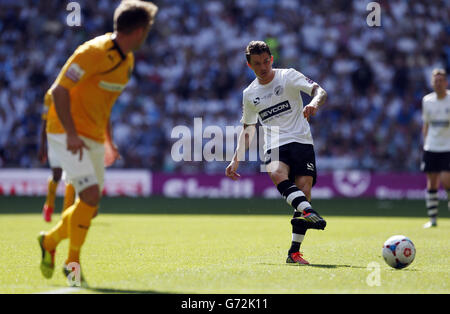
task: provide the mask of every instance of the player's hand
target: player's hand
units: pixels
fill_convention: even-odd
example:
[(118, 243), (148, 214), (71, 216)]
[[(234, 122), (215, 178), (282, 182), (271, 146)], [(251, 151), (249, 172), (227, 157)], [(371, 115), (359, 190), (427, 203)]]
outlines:
[(79, 159), (81, 162), (83, 155), (83, 150), (84, 148), (88, 150), (89, 150), (89, 148), (84, 142), (81, 138), (76, 135), (68, 135), (67, 138), (67, 150), (71, 151), (73, 155), (79, 153)]
[(303, 108), (303, 114), (304, 118), (306, 118), (309, 122), (309, 119), (310, 117), (315, 115), (318, 109), (319, 108), (315, 105), (313, 105), (309, 104)]
[(113, 143), (111, 143), (105, 142), (104, 147), (105, 147), (105, 151), (104, 162), (105, 167), (108, 167), (114, 164), (115, 161), (120, 159), (122, 158), (120, 154), (117, 146)]
[(38, 159), (41, 164), (45, 164), (47, 161), (48, 156), (47, 155), (47, 150), (44, 144), (39, 146), (38, 155)]
[(227, 167), (225, 172), (226, 176), (230, 178), (235, 181), (239, 179), (240, 177), (240, 175), (236, 172), (238, 168), (239, 164), (239, 162), (237, 161), (232, 161)]

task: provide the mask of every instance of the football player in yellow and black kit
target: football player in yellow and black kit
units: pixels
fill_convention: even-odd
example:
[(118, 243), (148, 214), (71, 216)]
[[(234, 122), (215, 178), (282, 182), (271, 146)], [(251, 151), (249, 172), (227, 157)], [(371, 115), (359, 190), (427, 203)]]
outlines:
[[(70, 242), (68, 256), (63, 270), (66, 275), (71, 274), (75, 267), (80, 267), (80, 251), (89, 229), (91, 221), (97, 210), (101, 197), (101, 191), (103, 186), (105, 149), (112, 151), (115, 159), (119, 157), (117, 147), (113, 144), (110, 122), (110, 112), (116, 100), (125, 87), (131, 75), (134, 64), (134, 53), (144, 42), (154, 21), (158, 9), (153, 3), (134, 0), (126, 0), (121, 2), (114, 12), (114, 31), (95, 38), (79, 46), (63, 67), (50, 90), (52, 101), (47, 118), (47, 132), (49, 151), (57, 157), (68, 179), (74, 186), (79, 198), (65, 211), (57, 225), (48, 232), (41, 232), (38, 239), (42, 251), (41, 272), (48, 279), (53, 275), (55, 250), (61, 240), (68, 238)], [(86, 285), (82, 275), (81, 282), (74, 282), (77, 284)], [(81, 273), (80, 268), (75, 271)]]

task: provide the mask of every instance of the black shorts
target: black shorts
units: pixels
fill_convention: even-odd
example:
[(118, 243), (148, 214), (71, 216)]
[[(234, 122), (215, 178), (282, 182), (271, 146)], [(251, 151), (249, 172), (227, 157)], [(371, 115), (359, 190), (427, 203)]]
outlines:
[(276, 161), (277, 157), (276, 153), (278, 152), (278, 160), (286, 164), (290, 167), (289, 178), (293, 183), (296, 176), (309, 176), (313, 177), (313, 187), (316, 183), (317, 177), (314, 146), (310, 144), (303, 144), (295, 142), (292, 142), (267, 151), (265, 155), (265, 164), (267, 165), (272, 161)]
[(450, 171), (450, 152), (438, 152), (424, 151), (423, 154), (421, 166), (421, 171), (426, 172), (435, 172)]

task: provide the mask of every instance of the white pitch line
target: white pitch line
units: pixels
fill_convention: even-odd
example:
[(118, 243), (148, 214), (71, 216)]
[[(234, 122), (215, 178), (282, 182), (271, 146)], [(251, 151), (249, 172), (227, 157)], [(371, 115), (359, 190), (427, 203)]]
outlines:
[(66, 287), (68, 288), (63, 288), (47, 291), (36, 293), (37, 294), (69, 294), (82, 291), (86, 289), (75, 287)]

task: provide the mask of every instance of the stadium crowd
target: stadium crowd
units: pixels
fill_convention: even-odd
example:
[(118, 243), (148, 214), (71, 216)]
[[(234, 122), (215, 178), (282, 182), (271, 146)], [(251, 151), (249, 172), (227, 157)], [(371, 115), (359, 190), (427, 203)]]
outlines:
[[(419, 171), (421, 152), (421, 98), (431, 91), (430, 74), (434, 67), (450, 68), (450, 1), (400, 0), (378, 1), (381, 6), (381, 26), (368, 27), (367, 20), (367, 1), (327, 0), (312, 1), (280, 0), (194, 0), (165, 0), (155, 2), (160, 8), (155, 25), (144, 48), (136, 54), (136, 66), (130, 83), (117, 102), (112, 113), (114, 136), (123, 157), (114, 167), (147, 168), (155, 171), (223, 173), (227, 162), (175, 162), (171, 155), (172, 144), (179, 138), (172, 138), (172, 129), (182, 124), (193, 130), (194, 117), (202, 117), (203, 128), (213, 124), (222, 128), (239, 125), (241, 114), (242, 91), (254, 78), (245, 61), (244, 50), (250, 40), (267, 40), (275, 57), (274, 67), (294, 67), (323, 86), (329, 96), (326, 104), (311, 121), (319, 170), (348, 168), (381, 171)], [(77, 1), (82, 9), (81, 27), (69, 27), (66, 22), (68, 1), (52, 0), (1, 0), (0, 5), (0, 167), (42, 167), (37, 160), (37, 152), (43, 97), (67, 58), (80, 43), (111, 30), (112, 17), (117, 1)], [(253, 171), (260, 163), (242, 164), (242, 171)]]

